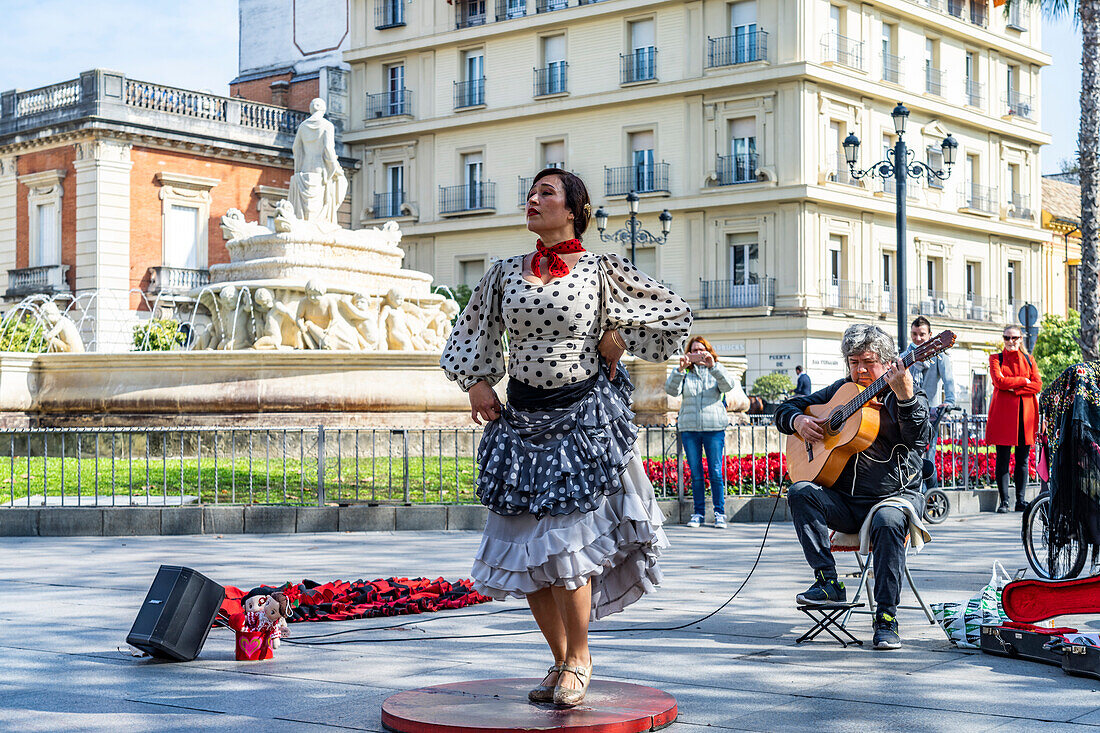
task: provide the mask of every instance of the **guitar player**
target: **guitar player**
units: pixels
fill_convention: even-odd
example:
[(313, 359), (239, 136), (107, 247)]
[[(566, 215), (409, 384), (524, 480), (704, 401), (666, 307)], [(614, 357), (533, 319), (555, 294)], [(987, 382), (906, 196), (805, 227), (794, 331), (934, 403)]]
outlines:
[[(826, 404), (845, 382), (853, 381), (864, 388), (886, 373), (889, 387), (878, 406), (880, 426), (873, 444), (851, 458), (830, 488), (807, 481), (796, 482), (788, 491), (788, 501), (795, 530), (816, 580), (811, 587), (795, 598), (800, 605), (816, 605), (847, 600), (844, 585), (839, 580), (830, 548), (829, 529), (857, 534), (873, 506), (888, 497), (898, 496), (905, 500), (918, 518), (924, 503), (921, 496), (922, 458), (931, 436), (927, 398), (898, 359), (896, 344), (886, 332), (874, 325), (856, 324), (845, 330), (840, 346), (850, 376), (808, 396), (796, 396), (783, 403), (775, 412), (775, 422), (780, 431), (816, 443), (824, 438), (823, 420), (803, 414), (808, 406)], [(910, 514), (900, 507), (888, 506), (875, 511), (870, 531), (875, 579), (874, 649), (898, 649), (901, 645), (895, 614), (900, 595)]]

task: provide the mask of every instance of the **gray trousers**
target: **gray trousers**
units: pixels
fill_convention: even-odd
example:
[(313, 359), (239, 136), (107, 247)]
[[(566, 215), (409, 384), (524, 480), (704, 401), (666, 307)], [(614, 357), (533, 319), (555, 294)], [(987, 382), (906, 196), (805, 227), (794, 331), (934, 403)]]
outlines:
[[(795, 530), (807, 560), (813, 570), (836, 575), (835, 562), (830, 549), (829, 529), (845, 533), (858, 533), (870, 509), (883, 498), (854, 496), (819, 486), (811, 482), (796, 482), (788, 491), (788, 502)], [(895, 507), (887, 507), (876, 512), (871, 525), (872, 556), (874, 571), (874, 598), (878, 611), (894, 615), (899, 602), (905, 559), (905, 538), (908, 532), (908, 519), (905, 512)], [(920, 495), (908, 491), (900, 495), (920, 512), (924, 503)]]

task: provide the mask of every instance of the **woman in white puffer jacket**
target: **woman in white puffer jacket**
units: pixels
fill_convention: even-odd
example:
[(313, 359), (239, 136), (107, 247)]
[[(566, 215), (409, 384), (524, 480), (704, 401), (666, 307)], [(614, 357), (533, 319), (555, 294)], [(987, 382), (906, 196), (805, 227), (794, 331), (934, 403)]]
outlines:
[(682, 397), (677, 425), (690, 471), (694, 508), (688, 527), (698, 527), (702, 524), (705, 510), (703, 455), (705, 451), (716, 528), (725, 528), (724, 487), (722, 472), (725, 430), (730, 421), (722, 395), (734, 387), (725, 369), (718, 362), (718, 357), (710, 343), (703, 336), (694, 336), (689, 340), (685, 355), (680, 360), (679, 368), (673, 370), (666, 381), (665, 390), (669, 395)]

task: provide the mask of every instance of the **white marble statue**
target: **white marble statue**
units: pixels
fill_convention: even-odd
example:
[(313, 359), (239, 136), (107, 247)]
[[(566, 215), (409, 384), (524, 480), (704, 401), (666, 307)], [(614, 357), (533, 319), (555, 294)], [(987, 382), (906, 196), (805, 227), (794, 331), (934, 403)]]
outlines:
[(48, 328), (44, 336), (47, 346), (47, 353), (83, 353), (85, 349), (78, 329), (73, 321), (61, 313), (54, 301), (48, 301), (41, 308), (40, 313)]
[(379, 317), (380, 330), (384, 335), (381, 349), (392, 351), (424, 351), (428, 350), (419, 335), (424, 322), (406, 308), (403, 294), (398, 289), (392, 289), (384, 296)]
[(301, 335), (297, 325), (295, 315), (284, 303), (277, 301), (270, 289), (261, 287), (255, 291), (253, 298), (253, 334), (255, 338), (250, 348), (261, 350), (287, 350), (301, 347)]
[(255, 235), (267, 234), (271, 231), (256, 222), (246, 222), (242, 211), (231, 207), (221, 219), (221, 228), (223, 236), (227, 241)]
[(348, 183), (335, 152), (335, 130), (333, 124), (324, 118), (326, 106), (322, 99), (316, 97), (310, 104), (310, 116), (298, 127), (293, 144), (294, 174), (291, 180), (288, 199), (293, 208), (296, 218), (321, 224), (337, 225), (337, 212), (347, 193)]
[(215, 296), (211, 295), (209, 299), (201, 298), (199, 302), (206, 306), (212, 317), (211, 336), (205, 341), (204, 348), (214, 350), (233, 350), (249, 348), (251, 341), (251, 317), (252, 301), (247, 288), (238, 289), (232, 285), (225, 285)]
[(303, 339), (305, 348), (333, 350), (360, 350), (359, 333), (345, 317), (343, 312), (349, 305), (346, 300), (334, 295), (328, 295), (324, 285), (311, 279), (305, 286), (305, 297), (299, 302), (297, 320)]

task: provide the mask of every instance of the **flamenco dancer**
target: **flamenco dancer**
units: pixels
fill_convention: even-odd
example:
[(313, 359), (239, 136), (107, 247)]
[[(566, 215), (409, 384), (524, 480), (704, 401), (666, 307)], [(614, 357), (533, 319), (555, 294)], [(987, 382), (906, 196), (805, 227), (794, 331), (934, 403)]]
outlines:
[[(622, 610), (661, 583), (658, 556), (668, 542), (662, 529), (663, 517), (636, 449), (631, 398), (633, 386), (618, 362), (625, 352), (659, 363), (680, 352), (693, 320), (687, 302), (616, 255), (587, 253), (580, 242), (592, 212), (584, 181), (571, 173), (551, 167), (536, 175), (527, 200), (527, 227), (538, 236), (537, 251), (496, 261), (478, 285), (449, 339), (440, 362), (448, 377), (469, 393), (473, 421), (487, 423), (478, 451), (479, 471), (477, 493), (490, 512), (472, 571), (475, 589), (494, 598), (525, 597), (555, 660), (541, 684), (529, 693), (530, 700), (572, 707), (584, 699), (593, 671), (587, 636), (590, 621)], [(502, 407), (492, 387), (506, 375), (502, 336), (507, 331), (509, 342), (507, 404)]]

